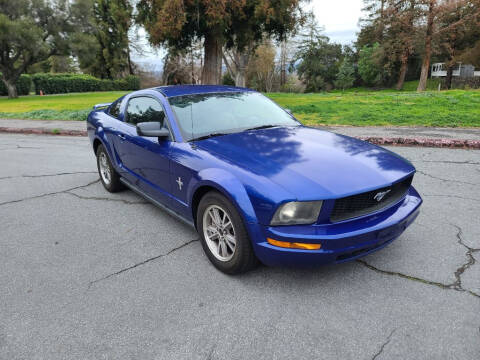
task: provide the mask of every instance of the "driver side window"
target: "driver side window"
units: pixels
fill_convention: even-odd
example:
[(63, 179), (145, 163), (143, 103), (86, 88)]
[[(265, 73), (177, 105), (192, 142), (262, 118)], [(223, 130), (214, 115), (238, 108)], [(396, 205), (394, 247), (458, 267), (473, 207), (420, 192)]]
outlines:
[(127, 123), (135, 125), (142, 122), (159, 122), (162, 124), (162, 128), (168, 128), (165, 119), (165, 114), (162, 107), (160, 103), (154, 99), (149, 97), (135, 97), (130, 100), (127, 107), (126, 112), (127, 117), (126, 118)]

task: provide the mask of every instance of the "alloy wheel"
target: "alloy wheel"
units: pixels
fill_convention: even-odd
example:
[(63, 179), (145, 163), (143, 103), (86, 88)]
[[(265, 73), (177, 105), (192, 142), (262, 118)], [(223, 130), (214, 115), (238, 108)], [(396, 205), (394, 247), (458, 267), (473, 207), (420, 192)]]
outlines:
[(232, 258), (235, 252), (237, 240), (236, 239), (234, 226), (227, 212), (218, 205), (210, 205), (205, 211), (203, 215), (203, 231), (206, 243), (211, 252), (218, 260), (226, 262)]
[(108, 163), (107, 154), (106, 156), (105, 152), (101, 152), (99, 156), (99, 166), (100, 174), (104, 183), (108, 185), (110, 184), (111, 180), (111, 174), (110, 167)]

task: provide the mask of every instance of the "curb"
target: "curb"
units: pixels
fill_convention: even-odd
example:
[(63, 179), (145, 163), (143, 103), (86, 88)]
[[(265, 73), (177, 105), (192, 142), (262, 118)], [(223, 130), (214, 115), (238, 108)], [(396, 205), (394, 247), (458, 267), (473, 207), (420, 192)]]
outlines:
[(87, 136), (87, 130), (68, 130), (58, 129), (36, 128), (20, 128), (4, 127), (0, 127), (0, 133), (23, 134), (49, 135), (66, 136)]
[[(441, 138), (437, 139), (423, 138), (412, 138), (390, 137), (370, 137), (360, 136), (355, 138), (362, 140), (378, 145), (404, 146), (423, 147), (447, 148), (468, 149), (476, 149), (480, 150), (480, 140), (449, 139)], [(0, 133), (23, 134), (51, 135), (62, 136), (87, 136), (87, 130), (69, 130), (57, 129), (35, 128), (22, 128), (0, 127)]]
[(451, 139), (439, 138), (440, 139), (422, 138), (411, 138), (389, 137), (367, 137), (361, 136), (355, 138), (369, 142), (373, 144), (381, 145), (404, 146), (430, 147), (443, 148), (477, 149), (480, 149), (480, 140)]

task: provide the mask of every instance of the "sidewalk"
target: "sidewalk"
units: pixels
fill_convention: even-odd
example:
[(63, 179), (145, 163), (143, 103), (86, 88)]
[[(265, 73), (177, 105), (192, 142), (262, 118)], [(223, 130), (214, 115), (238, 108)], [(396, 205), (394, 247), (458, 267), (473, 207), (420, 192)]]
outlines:
[(37, 134), (62, 135), (86, 136), (86, 121), (61, 121), (39, 120), (28, 120), (6, 119), (0, 119), (0, 132), (14, 133)]
[[(359, 127), (337, 126), (323, 126), (318, 128), (362, 139), (376, 144), (385, 145), (419, 146), (436, 147), (444, 147), (459, 148), (480, 149), (480, 128), (445, 128), (411, 127)], [(0, 132), (7, 133), (41, 134), (56, 135), (86, 136), (86, 125), (85, 121), (55, 121), (33, 120), (0, 119)]]
[(419, 146), (430, 147), (442, 147), (457, 148), (480, 149), (480, 128), (447, 128), (425, 127), (365, 127), (331, 126), (324, 126), (323, 129), (368, 141), (375, 144), (382, 145)]

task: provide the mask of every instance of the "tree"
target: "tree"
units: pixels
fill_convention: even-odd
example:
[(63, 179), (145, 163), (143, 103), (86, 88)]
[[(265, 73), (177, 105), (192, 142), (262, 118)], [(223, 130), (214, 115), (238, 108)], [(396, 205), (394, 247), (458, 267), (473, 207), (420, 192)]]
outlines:
[(360, 19), (359, 23), (361, 28), (354, 46), (358, 49), (361, 49), (364, 45), (373, 46), (374, 43), (382, 43), (385, 29), (385, 11), (387, 0), (363, 0), (364, 6), (362, 10), (366, 17)]
[(437, 10), (437, 0), (424, 0), (428, 2), (428, 9), (425, 11), (427, 19), (425, 30), (424, 53), (422, 63), (421, 73), (417, 91), (425, 91), (426, 89), (429, 70), (432, 53), (432, 40), (434, 29), (434, 21), (436, 16)]
[(272, 91), (275, 77), (275, 60), (276, 50), (270, 41), (267, 40), (257, 48), (253, 57), (251, 65), (249, 68), (250, 77), (249, 75), (251, 85), (255, 88), (262, 91), (270, 92)]
[(361, 49), (359, 53), (358, 70), (359, 75), (367, 86), (372, 86), (380, 84), (382, 79), (382, 71), (381, 66), (379, 63), (380, 52), (380, 47), (378, 43), (376, 43), (372, 46), (365, 46)]
[(100, 44), (96, 37), (97, 29), (94, 16), (94, 0), (74, 0), (71, 6), (71, 17), (75, 32), (71, 35), (71, 39), (70, 43), (72, 55), (77, 59), (80, 70), (85, 73), (92, 74), (93, 76), (96, 67), (97, 56), (100, 50)]
[(408, 68), (408, 62), (414, 51), (415, 32), (416, 32), (415, 22), (419, 17), (418, 0), (387, 0), (387, 8), (385, 8), (387, 29), (385, 34), (383, 47), (385, 56), (384, 63), (388, 64), (383, 68), (396, 68), (398, 63), (400, 64), (396, 86), (396, 90), (402, 90)]
[(300, 77), (306, 83), (306, 91), (313, 92), (324, 90), (329, 86), (332, 86), (336, 78), (340, 64), (343, 59), (342, 48), (340, 44), (331, 43), (328, 37), (322, 34), (322, 29), (313, 18), (307, 25), (306, 29), (299, 35), (302, 39), (294, 59), (294, 62), (298, 63), (297, 67), (297, 71)]
[(480, 67), (480, 40), (477, 40), (473, 45), (473, 46), (466, 48), (459, 56), (459, 61), (463, 62), (464, 63), (471, 64), (477, 68)]
[(437, 14), (436, 29), (434, 37), (439, 46), (440, 53), (446, 60), (447, 75), (445, 81), (445, 87), (450, 90), (452, 80), (453, 70), (457, 62), (465, 52), (468, 52), (470, 47), (480, 36), (480, 2), (472, 0), (458, 0), (444, 3), (439, 5)]
[(237, 49), (239, 48), (227, 49), (223, 50), (223, 60), (227, 68), (227, 70), (232, 79), (234, 80), (235, 86), (244, 87), (246, 86), (246, 75), (249, 63), (255, 51), (253, 42), (252, 44), (242, 50)]
[(281, 40), (290, 29), (295, 27), (302, 13), (299, 5), (301, 0), (140, 0), (137, 6), (138, 12), (137, 21), (144, 25), (149, 35), (149, 42), (154, 45), (165, 45), (169, 47), (179, 49), (186, 48), (198, 39), (202, 39), (204, 44), (204, 60), (202, 78), (203, 84), (219, 84), (221, 79), (222, 51), (224, 44), (230, 49), (235, 47), (239, 53), (262, 40), (264, 35), (268, 37), (275, 36)]
[(355, 69), (353, 65), (348, 59), (344, 59), (341, 66), (340, 66), (335, 83), (335, 86), (343, 90), (347, 89), (352, 87), (355, 80)]
[(192, 83), (191, 65), (187, 56), (187, 53), (189, 53), (189, 49), (186, 49), (182, 52), (175, 49), (168, 49), (167, 53), (164, 58), (162, 78), (162, 83), (165, 85), (175, 85)]
[(64, 55), (68, 47), (68, 34), (71, 30), (68, 20), (68, 5), (66, 0), (18, 0), (14, 1), (6, 0), (0, 0), (0, 70), (2, 74), (1, 79), (7, 88), (9, 99), (18, 97), (15, 83), (27, 68), (35, 63), (45, 60), (54, 55)]
[(95, 35), (100, 46), (97, 51), (95, 63), (92, 70), (97, 77), (113, 79), (126, 76), (133, 73), (130, 57), (129, 48), (128, 32), (131, 25), (132, 13), (133, 9), (128, 0), (95, 0), (93, 6), (93, 12), (96, 28)]
[(376, 42), (379, 48), (376, 51), (376, 62), (382, 68), (380, 80), (375, 83), (390, 86), (396, 80), (396, 89), (401, 89), (404, 83), (408, 68), (409, 61), (414, 53), (418, 20), (420, 16), (419, 7), (419, 2), (424, 0), (364, 0), (366, 17), (360, 20), (361, 29), (356, 42), (356, 47), (359, 53), (364, 46), (373, 47)]

